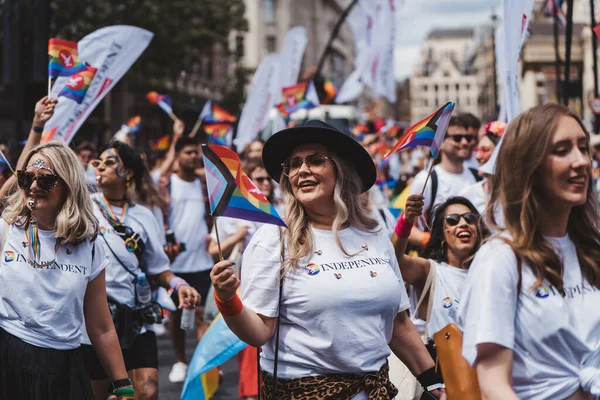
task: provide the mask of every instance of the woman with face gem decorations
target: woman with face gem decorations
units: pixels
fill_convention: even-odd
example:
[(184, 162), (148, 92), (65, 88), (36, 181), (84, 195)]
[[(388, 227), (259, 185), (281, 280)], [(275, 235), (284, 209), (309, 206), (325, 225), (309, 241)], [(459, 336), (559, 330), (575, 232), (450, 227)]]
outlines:
[[(136, 391), (136, 399), (155, 399), (158, 395), (158, 353), (156, 336), (152, 330), (152, 324), (161, 322), (161, 316), (156, 304), (152, 302), (148, 282), (151, 278), (162, 287), (173, 288), (178, 295), (180, 307), (194, 308), (200, 299), (199, 294), (182, 279), (175, 276), (169, 269), (169, 261), (163, 249), (163, 235), (157, 220), (149, 209), (135, 202), (142, 185), (145, 166), (141, 157), (128, 145), (115, 140), (101, 154), (99, 159), (90, 161), (96, 173), (100, 193), (93, 194), (94, 212), (100, 223), (99, 244), (108, 256), (110, 262), (106, 269), (106, 292), (121, 345), (126, 367)], [(96, 399), (105, 399), (108, 389), (107, 374), (96, 352), (89, 346), (83, 346), (86, 368), (91, 378)], [(84, 336), (84, 344), (89, 343)]]
[(411, 195), (407, 200), (405, 210), (398, 220), (392, 240), (404, 280), (415, 288), (419, 298), (416, 311), (426, 320), (426, 329), (431, 344), (433, 335), (450, 323), (457, 323), (459, 303), (471, 260), (483, 241), (489, 236), (489, 232), (474, 205), (463, 197), (452, 197), (437, 206), (434, 210), (431, 231), (431, 237), (420, 258), (404, 254), (413, 223), (423, 213), (423, 201), (421, 195)]
[(22, 157), (16, 173), (19, 189), (7, 198), (0, 225), (3, 254), (0, 264), (0, 399), (60, 400), (67, 399), (93, 399), (89, 378), (85, 372), (80, 346), (81, 332), (85, 318), (88, 334), (113, 385), (113, 394), (133, 397), (134, 392), (126, 372), (117, 337), (108, 309), (106, 298), (105, 268), (109, 262), (96, 238), (98, 225), (87, 190), (84, 172), (75, 154), (61, 142), (50, 142), (35, 147)]
[(576, 115), (565, 107), (549, 104), (535, 107), (522, 114), (510, 123), (498, 154), (488, 219), (495, 223), (492, 206), (498, 206), (503, 211), (505, 232), (484, 244), (473, 261), (461, 300), (459, 319), (464, 332), (463, 355), (476, 369), (483, 397), (493, 399), (550, 399), (593, 400), (600, 394), (600, 239), (597, 200), (590, 185), (591, 167), (589, 135)]
[(393, 399), (398, 390), (389, 382), (387, 360), (391, 348), (434, 397), (445, 398), (439, 378), (434, 371), (434, 364), (406, 312), (409, 304), (391, 242), (359, 202), (359, 194), (368, 190), (376, 180), (375, 166), (367, 151), (350, 137), (321, 121), (308, 121), (305, 125), (283, 130), (270, 137), (263, 148), (263, 161), (270, 176), (280, 183), (286, 209), (287, 231), (271, 225), (262, 226), (254, 235), (243, 256), (241, 299), (235, 292), (240, 284), (228, 261), (218, 262), (211, 272), (217, 304), (228, 325), (239, 338), (249, 344), (263, 349), (260, 362), (263, 381), (262, 396), (271, 399), (276, 392), (277, 398), (330, 399)]

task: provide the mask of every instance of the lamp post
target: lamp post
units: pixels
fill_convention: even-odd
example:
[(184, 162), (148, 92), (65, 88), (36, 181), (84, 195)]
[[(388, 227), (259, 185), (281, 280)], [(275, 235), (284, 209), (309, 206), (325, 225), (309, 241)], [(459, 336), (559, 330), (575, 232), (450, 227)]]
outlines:
[(497, 62), (495, 49), (496, 47), (496, 38), (495, 34), (496, 28), (496, 24), (498, 17), (495, 12), (495, 8), (492, 8), (491, 20), (492, 22), (492, 31), (491, 35), (492, 41), (492, 46), (491, 50), (493, 58), (493, 64), (492, 62), (493, 70), (493, 114), (492, 118), (496, 118), (499, 112), (498, 107), (498, 98), (497, 75)]

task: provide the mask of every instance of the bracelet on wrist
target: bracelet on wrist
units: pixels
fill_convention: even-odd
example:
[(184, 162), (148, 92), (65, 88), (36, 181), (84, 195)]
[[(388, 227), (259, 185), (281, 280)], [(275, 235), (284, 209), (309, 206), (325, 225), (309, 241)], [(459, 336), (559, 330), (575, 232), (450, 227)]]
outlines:
[(42, 127), (37, 126), (34, 124), (32, 124), (31, 130), (36, 133), (41, 134), (43, 133), (44, 129), (43, 125)]
[(445, 387), (442, 376), (435, 371), (435, 367), (431, 367), (431, 368), (423, 372), (416, 377), (418, 381), (421, 385), (425, 391), (429, 392), (433, 390), (440, 389)]
[(183, 279), (179, 277), (176, 276), (172, 278), (169, 283), (170, 288), (177, 292), (180, 287), (183, 286), (189, 286), (189, 284)]
[(217, 308), (223, 316), (236, 316), (240, 315), (243, 309), (243, 304), (237, 293), (234, 296), (231, 300), (227, 301), (222, 301), (214, 290), (214, 296)]
[(113, 391), (116, 390), (123, 388), (129, 388), (133, 386), (130, 378), (126, 378), (124, 379), (116, 380), (112, 382)]
[(410, 236), (411, 230), (412, 232), (413, 223), (406, 220), (406, 219), (403, 212), (400, 217), (399, 217), (394, 231), (398, 237), (402, 238), (406, 238)]

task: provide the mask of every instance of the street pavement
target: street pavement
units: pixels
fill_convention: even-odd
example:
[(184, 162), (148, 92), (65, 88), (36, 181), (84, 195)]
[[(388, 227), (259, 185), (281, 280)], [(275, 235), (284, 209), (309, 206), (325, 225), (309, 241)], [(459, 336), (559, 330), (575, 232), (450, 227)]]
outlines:
[[(159, 384), (159, 400), (179, 400), (183, 383), (174, 384), (169, 381), (168, 376), (175, 361), (174, 353), (170, 339), (167, 332), (163, 335), (158, 337)], [(238, 370), (237, 357), (234, 357), (224, 364), (221, 370), (223, 374), (219, 388), (215, 396), (210, 400), (238, 400), (238, 381), (239, 375)], [(186, 342), (186, 356), (190, 361), (195, 349), (195, 331), (187, 331)]]

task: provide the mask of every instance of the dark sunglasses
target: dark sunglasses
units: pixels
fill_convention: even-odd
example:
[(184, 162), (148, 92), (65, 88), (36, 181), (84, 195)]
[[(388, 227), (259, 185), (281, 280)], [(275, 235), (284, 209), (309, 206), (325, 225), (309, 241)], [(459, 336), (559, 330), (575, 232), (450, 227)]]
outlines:
[(257, 177), (251, 180), (258, 182), (257, 183), (261, 184), (266, 181), (269, 182), (270, 182), (271, 178), (269, 177)]
[(49, 191), (56, 187), (60, 179), (57, 175), (49, 174), (42, 174), (38, 176), (31, 172), (27, 172), (22, 170), (16, 171), (17, 177), (17, 181), (20, 188), (25, 190), (29, 190), (34, 182), (37, 181), (38, 187), (43, 191)]
[(289, 158), (285, 160), (282, 164), (284, 174), (289, 177), (289, 176), (297, 174), (299, 170), (302, 166), (305, 163), (309, 169), (313, 172), (319, 172), (323, 170), (329, 158), (321, 153), (315, 153), (309, 155), (304, 158), (298, 156)]
[(462, 217), (469, 225), (476, 225), (479, 220), (479, 215), (473, 212), (469, 212), (464, 214), (450, 214), (444, 217), (445, 221), (450, 226), (455, 226), (459, 224)]
[(467, 142), (472, 142), (475, 138), (475, 136), (474, 135), (466, 134), (458, 134), (456, 135), (447, 135), (446, 138), (451, 138), (454, 142), (459, 143), (461, 142), (463, 138), (467, 140)]
[(113, 158), (107, 158), (107, 159), (103, 161), (99, 159), (95, 159), (90, 161), (89, 164), (90, 165), (94, 168), (99, 168), (103, 163), (105, 167), (110, 167), (114, 166), (117, 162), (118, 161)]

